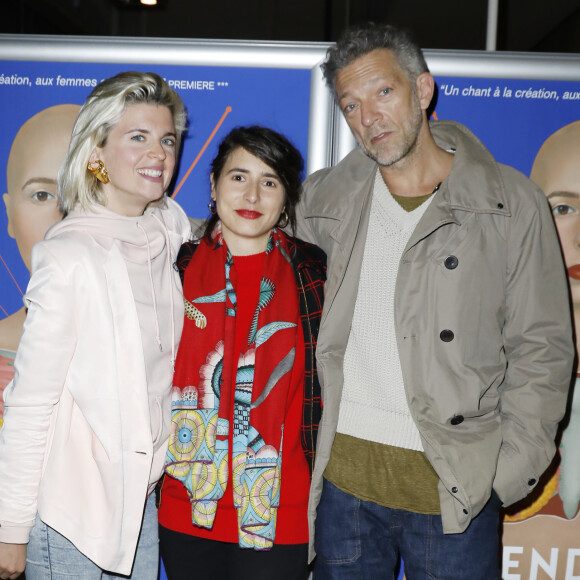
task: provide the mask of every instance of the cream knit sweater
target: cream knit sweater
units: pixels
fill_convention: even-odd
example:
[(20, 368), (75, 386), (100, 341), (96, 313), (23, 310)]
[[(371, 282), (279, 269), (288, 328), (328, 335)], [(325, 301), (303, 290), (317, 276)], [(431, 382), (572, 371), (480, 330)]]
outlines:
[(396, 339), (394, 320), (394, 299), (396, 278), (400, 260), (409, 238), (433, 198), (433, 196), (411, 212), (405, 211), (392, 197), (378, 169), (374, 186), (370, 218), (354, 315), (344, 361), (344, 383), (338, 423), (338, 432), (374, 442), (421, 451), (423, 450), (419, 434), (407, 405)]

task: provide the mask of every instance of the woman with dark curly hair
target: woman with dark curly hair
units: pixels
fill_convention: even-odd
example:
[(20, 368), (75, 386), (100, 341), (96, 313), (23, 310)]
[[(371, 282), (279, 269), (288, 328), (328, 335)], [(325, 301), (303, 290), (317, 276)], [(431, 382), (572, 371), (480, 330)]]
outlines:
[(161, 552), (169, 580), (208, 578), (301, 580), (308, 578), (307, 549), (308, 542), (307, 507), (312, 465), (321, 406), (314, 352), (322, 307), (326, 257), (320, 249), (287, 235), (281, 228), (295, 225), (295, 208), (301, 194), (302, 155), (282, 135), (263, 127), (242, 127), (233, 130), (221, 144), (212, 165), (210, 216), (202, 240), (184, 245), (177, 260), (184, 284), (185, 312), (184, 332), (177, 359), (174, 383), (172, 427), (159, 511)]

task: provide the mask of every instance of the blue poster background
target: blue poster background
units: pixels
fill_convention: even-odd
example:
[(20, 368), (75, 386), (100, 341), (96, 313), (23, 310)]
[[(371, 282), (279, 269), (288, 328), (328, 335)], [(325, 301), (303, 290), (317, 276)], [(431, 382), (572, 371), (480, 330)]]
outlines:
[[(451, 119), (462, 123), (477, 135), (498, 161), (517, 168), (528, 177), (536, 154), (545, 139), (559, 128), (580, 118), (580, 82), (531, 80), (459, 78), (455, 77), (436, 77), (438, 96), (435, 112), (438, 119)], [(572, 101), (569, 96), (576, 96)]]

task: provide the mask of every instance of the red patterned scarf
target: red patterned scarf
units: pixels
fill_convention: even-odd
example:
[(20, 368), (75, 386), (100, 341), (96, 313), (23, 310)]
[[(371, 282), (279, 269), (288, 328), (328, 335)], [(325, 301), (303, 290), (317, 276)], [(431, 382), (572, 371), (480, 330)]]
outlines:
[(245, 281), (238, 279), (234, 262), (221, 234), (219, 222), (210, 239), (203, 239), (185, 273), (184, 290), (186, 316), (180, 348), (177, 356), (172, 409), (172, 429), (167, 457), (166, 473), (182, 482), (191, 501), (193, 524), (211, 528), (229, 477), (228, 458), (232, 439), (233, 496), (238, 516), (239, 545), (246, 548), (269, 549), (274, 543), (277, 511), (280, 495), (283, 431), (295, 353), (299, 316), (295, 277), (288, 253), (285, 234), (273, 228), (265, 254), (258, 301), (246, 343), (237, 361), (233, 361), (236, 318), (236, 288)]

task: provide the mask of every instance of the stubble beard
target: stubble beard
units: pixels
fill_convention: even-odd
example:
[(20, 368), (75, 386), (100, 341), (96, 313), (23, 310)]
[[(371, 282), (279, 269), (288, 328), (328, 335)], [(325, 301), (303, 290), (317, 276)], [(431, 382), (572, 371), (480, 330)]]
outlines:
[[(396, 146), (394, 151), (389, 152), (382, 152), (380, 148), (373, 149), (362, 144), (360, 144), (367, 156), (375, 161), (380, 167), (390, 167), (400, 162), (413, 152), (416, 147), (419, 135), (423, 125), (423, 113), (417, 100), (416, 107), (413, 107), (413, 115), (402, 124), (401, 141)], [(389, 146), (388, 137), (385, 146)]]

